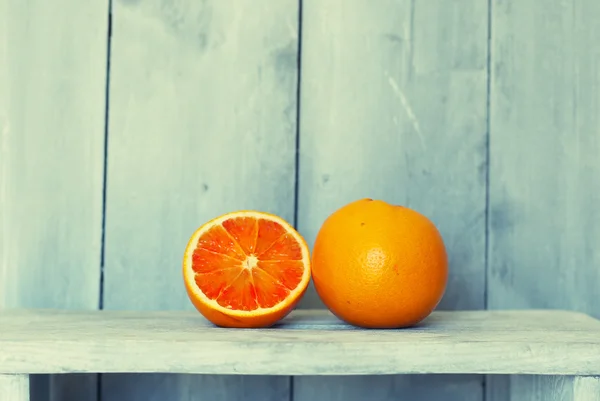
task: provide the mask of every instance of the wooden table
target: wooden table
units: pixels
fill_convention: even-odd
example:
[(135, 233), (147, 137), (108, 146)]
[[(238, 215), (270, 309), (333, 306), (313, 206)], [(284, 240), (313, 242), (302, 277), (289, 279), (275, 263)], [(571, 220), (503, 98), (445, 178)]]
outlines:
[[(342, 323), (326, 311), (295, 311), (275, 327), (268, 329), (225, 329), (212, 326), (196, 312), (181, 311), (173, 312), (18, 310), (0, 311), (0, 401), (24, 401), (29, 399), (29, 374), (42, 373), (62, 374), (75, 373), (142, 372), (165, 373), (291, 375), (332, 375), (436, 373), (441, 374), (465, 373), (478, 374), (559, 375), (569, 378), (559, 382), (571, 399), (579, 401), (600, 401), (600, 322), (584, 314), (565, 311), (479, 311), (435, 312), (417, 327), (399, 330), (362, 330)], [(554, 382), (548, 391), (558, 391)]]

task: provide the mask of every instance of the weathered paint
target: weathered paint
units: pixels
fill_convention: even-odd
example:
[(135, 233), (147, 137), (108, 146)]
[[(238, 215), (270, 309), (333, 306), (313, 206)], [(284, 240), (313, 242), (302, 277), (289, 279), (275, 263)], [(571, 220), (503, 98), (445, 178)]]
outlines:
[[(441, 231), (448, 249), (451, 275), (440, 309), (480, 309), (484, 308), (485, 264), (486, 110), (487, 4), (478, 0), (421, 2), (413, 1), (334, 1), (304, 0), (303, 4), (298, 228), (311, 244), (324, 219), (332, 212), (346, 203), (361, 198), (376, 198), (414, 208), (431, 218)], [(367, 376), (347, 378), (302, 377), (294, 379), (294, 400), (314, 400), (317, 392), (324, 400), (395, 400), (399, 397), (478, 401), (482, 399), (482, 379), (479, 375), (465, 378), (398, 376), (376, 378)], [(322, 306), (313, 291), (303, 301), (302, 307)]]
[[(256, 209), (274, 213), (293, 223), (294, 209), (298, 27), (298, 4), (295, 0), (239, 2), (235, 0), (147, 2), (117, 0), (113, 3), (106, 230), (106, 258), (104, 305), (106, 309), (163, 310), (193, 309), (183, 287), (181, 263), (187, 240), (198, 226), (219, 214), (240, 209)], [(277, 400), (289, 392), (289, 377), (252, 377), (147, 375), (106, 375), (101, 382), (104, 401), (147, 400), (173, 401), (190, 398), (201, 400), (241, 399), (247, 390), (260, 400)]]
[[(100, 255), (101, 251), (105, 99), (108, 19), (108, 0), (86, 1), (59, 0), (50, 2), (38, 1), (0, 0), (0, 308), (28, 307), (74, 309), (97, 309), (99, 300)], [(96, 397), (96, 375), (80, 376), (38, 376), (33, 378), (33, 401), (53, 400), (94, 401)]]
[[(488, 13), (486, 1), (380, 1), (303, 0), (301, 115), (298, 197), (294, 200), (297, 59), (298, 49), (298, 1), (261, 1), (246, 5), (229, 1), (165, 1), (113, 0), (114, 27), (111, 79), (105, 306), (110, 309), (191, 309), (178, 278), (183, 243), (198, 224), (222, 212), (249, 206), (274, 212), (293, 222), (297, 200), (298, 227), (311, 243), (324, 217), (346, 202), (368, 196), (405, 204), (429, 215), (440, 228), (450, 250), (451, 279), (440, 309), (482, 309), (485, 296), (485, 216), (489, 217), (488, 303), (490, 308), (569, 308), (599, 316), (600, 306), (596, 292), (600, 281), (597, 222), (600, 181), (598, 104), (599, 4), (581, 1), (491, 0), (490, 119), (486, 122)], [(108, 1), (43, 3), (0, 0), (0, 306), (50, 307), (95, 309), (99, 302), (102, 217), (102, 172)], [(470, 376), (304, 377), (294, 382), (294, 398), (301, 399), (394, 399), (403, 397), (481, 400), (481, 379)], [(232, 398), (249, 391), (267, 399), (288, 399), (290, 379), (138, 375), (108, 375), (103, 378), (104, 399), (162, 397)], [(53, 399), (94, 400), (96, 387), (94, 376), (68, 376), (50, 380), (34, 378), (34, 400)], [(493, 377), (488, 382), (488, 400), (498, 401), (527, 396), (547, 382), (565, 386), (569, 379)], [(303, 307), (322, 306), (313, 291), (301, 302)], [(486, 212), (486, 178), (489, 174), (489, 208)], [(490, 126), (488, 173), (486, 125)]]
[[(600, 316), (600, 250), (600, 207), (600, 44), (597, 39), (600, 35), (600, 3), (587, 1), (548, 1), (541, 3), (533, 0), (507, 1), (494, 0), (492, 4), (491, 39), (490, 124), (489, 250), (488, 304), (490, 309), (509, 308), (562, 308), (576, 310)], [(530, 399), (537, 392), (535, 383), (524, 378), (504, 378), (492, 377), (489, 381), (490, 401)]]
[[(436, 390), (427, 387), (433, 377), (422, 374), (455, 374), (600, 375), (600, 321), (582, 313), (566, 311), (436, 311), (417, 326), (410, 329), (382, 330), (361, 330), (344, 323), (325, 310), (296, 310), (272, 328), (247, 330), (218, 328), (203, 319), (194, 311), (63, 311), (31, 310), (0, 312), (0, 325), (5, 329), (0, 332), (0, 373), (37, 373), (106, 372), (255, 375), (387, 375), (421, 374), (415, 377), (421, 392), (434, 394)], [(440, 377), (449, 386), (444, 391), (445, 396), (457, 397), (466, 377)], [(378, 388), (392, 390), (380, 376)], [(351, 388), (360, 392), (359, 383)], [(163, 381), (161, 376), (153, 376), (156, 381)], [(319, 391), (320, 385), (308, 391)], [(238, 377), (236, 384), (244, 384)], [(53, 341), (54, 347), (46, 346)]]
[(30, 377), (27, 375), (0, 375), (0, 400), (13, 401), (30, 401)]

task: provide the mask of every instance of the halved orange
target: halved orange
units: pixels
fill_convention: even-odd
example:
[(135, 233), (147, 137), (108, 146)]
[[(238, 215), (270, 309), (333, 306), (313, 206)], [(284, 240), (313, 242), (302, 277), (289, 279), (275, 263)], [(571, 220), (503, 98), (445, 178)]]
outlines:
[(223, 327), (269, 327), (287, 315), (297, 304), (306, 290), (310, 279), (310, 259), (308, 247), (302, 236), (285, 220), (273, 214), (256, 211), (237, 211), (220, 216), (206, 223), (196, 230), (190, 239), (185, 250), (183, 264), (183, 277), (187, 293), (192, 303), (201, 314), (215, 325)]

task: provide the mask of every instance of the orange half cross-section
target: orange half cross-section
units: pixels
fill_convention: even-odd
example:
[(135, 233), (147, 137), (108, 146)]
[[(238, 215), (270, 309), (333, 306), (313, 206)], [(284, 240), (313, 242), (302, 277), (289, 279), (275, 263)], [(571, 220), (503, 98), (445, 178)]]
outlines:
[(302, 236), (288, 223), (280, 217), (263, 212), (241, 211), (227, 214), (206, 223), (193, 234), (186, 248), (183, 265), (184, 280), (188, 296), (197, 309), (209, 320), (218, 326), (231, 327), (264, 327), (271, 326), (290, 312), (304, 293), (310, 280), (310, 261), (308, 248)]

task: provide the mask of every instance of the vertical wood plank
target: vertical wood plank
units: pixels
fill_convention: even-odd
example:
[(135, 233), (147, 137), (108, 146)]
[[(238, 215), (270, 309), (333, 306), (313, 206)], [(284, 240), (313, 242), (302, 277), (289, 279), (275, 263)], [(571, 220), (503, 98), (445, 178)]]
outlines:
[[(487, 401), (500, 401), (508, 399), (519, 401), (523, 400), (542, 401), (600, 401), (600, 380), (596, 377), (560, 376), (516, 375), (509, 375), (505, 376), (491, 376), (493, 385), (488, 388), (487, 397)], [(500, 382), (504, 386), (498, 386)]]
[(521, 401), (566, 401), (573, 400), (573, 382), (571, 376), (549, 376), (527, 375), (509, 375), (505, 376), (489, 376), (493, 379), (498, 378), (505, 386), (499, 387), (495, 379), (488, 382), (495, 384), (487, 388), (487, 401), (496, 401), (505, 400), (508, 395), (510, 400)]
[(600, 401), (600, 377), (575, 377), (573, 387), (573, 401)]
[(411, 401), (415, 400), (438, 401), (482, 401), (482, 381), (475, 376), (467, 375), (405, 375), (393, 376), (383, 375), (381, 376), (306, 376), (294, 377), (294, 400), (343, 401), (351, 400), (364, 401)]
[[(600, 17), (600, 3), (578, 0), (570, 1), (552, 0), (540, 3), (533, 0), (513, 1), (493, 0), (492, 7), (490, 118), (490, 166), (489, 273), (488, 303), (490, 309), (507, 308), (567, 308), (600, 316), (600, 299), (597, 294), (600, 277), (600, 253), (597, 248), (600, 238), (600, 208), (600, 73), (600, 26), (597, 22)], [(498, 382), (498, 377), (492, 377), (488, 386), (495, 395), (494, 401), (527, 399), (528, 392), (502, 391), (515, 386)]]
[[(103, 164), (106, 69), (108, 21), (108, 0), (82, 2), (75, 0), (40, 1), (0, 0), (0, 308), (25, 307), (80, 309), (94, 309), (98, 308), (102, 219)], [(68, 376), (41, 376), (32, 378), (34, 401), (47, 399), (87, 401), (96, 399), (96, 375)]]
[[(298, 29), (298, 5), (296, 0), (239, 2), (235, 0), (181, 1), (149, 1), (115, 0), (113, 4), (113, 32), (111, 62), (105, 285), (104, 305), (106, 309), (193, 309), (184, 290), (181, 273), (181, 261), (188, 238), (199, 225), (222, 213), (239, 209), (256, 209), (275, 213), (293, 223), (294, 211)], [(105, 401), (168, 400), (288, 400), (290, 377), (235, 377), (179, 375), (107, 375), (103, 377), (102, 395)]]
[(0, 375), (0, 400), (5, 401), (30, 401), (29, 379), (29, 375)]
[[(441, 230), (449, 252), (451, 277), (440, 309), (480, 309), (484, 308), (485, 250), (487, 22), (487, 3), (477, 0), (431, 1), (303, 0), (298, 227), (311, 245), (324, 219), (333, 211), (348, 202), (365, 197), (377, 198), (415, 208), (431, 218)], [(391, 400), (406, 399), (451, 400), (482, 400), (482, 376), (398, 376), (372, 377), (294, 377), (294, 400)], [(313, 291), (302, 302), (303, 307), (323, 306)]]

